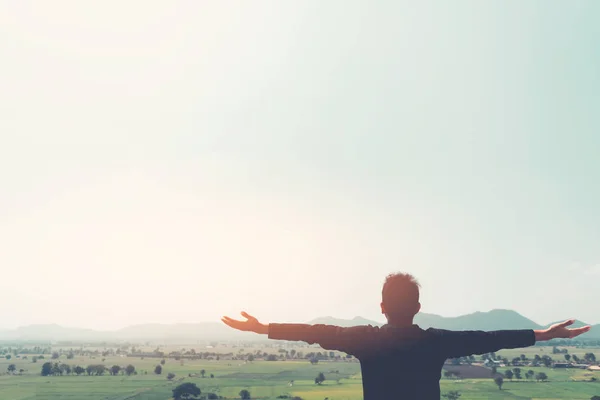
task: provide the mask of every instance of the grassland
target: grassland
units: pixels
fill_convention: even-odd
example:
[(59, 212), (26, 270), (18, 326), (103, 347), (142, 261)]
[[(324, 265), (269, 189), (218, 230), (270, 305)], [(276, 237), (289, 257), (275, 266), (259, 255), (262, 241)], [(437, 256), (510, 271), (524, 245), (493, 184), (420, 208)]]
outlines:
[[(56, 376), (44, 377), (40, 375), (41, 367), (47, 359), (33, 363), (30, 356), (25, 360), (13, 357), (10, 361), (0, 357), (0, 372), (5, 372), (9, 364), (15, 364), (17, 371), (24, 370), (22, 374), (0, 376), (0, 399), (5, 400), (164, 400), (170, 399), (172, 389), (183, 381), (198, 384), (203, 393), (212, 392), (228, 398), (239, 398), (238, 393), (243, 389), (249, 390), (253, 398), (273, 399), (282, 394), (299, 396), (306, 400), (356, 400), (363, 399), (359, 364), (354, 362), (330, 362), (322, 361), (313, 366), (307, 360), (293, 361), (257, 361), (250, 363), (232, 360), (191, 360), (179, 361), (167, 359), (161, 375), (153, 374), (154, 368), (161, 360), (156, 358), (122, 357), (117, 356), (107, 357), (102, 362), (101, 357), (78, 357), (68, 360), (63, 356), (59, 361), (73, 365), (103, 364), (107, 366), (132, 364), (136, 367), (137, 375), (97, 376)], [(591, 372), (584, 370), (559, 370), (523, 367), (524, 371), (532, 368), (535, 372), (543, 371), (548, 375), (549, 381), (506, 380), (501, 391), (491, 379), (441, 379), (442, 393), (457, 389), (462, 395), (460, 400), (491, 399), (534, 399), (539, 400), (562, 399), (589, 399), (594, 395), (600, 395), (600, 382), (589, 382)], [(523, 354), (533, 358), (533, 354), (551, 353), (551, 347), (541, 352), (538, 348), (502, 352), (498, 355), (509, 358)], [(321, 385), (316, 385), (313, 378), (322, 371), (328, 379)], [(594, 349), (570, 349), (571, 354), (583, 354)], [(166, 379), (168, 372), (176, 375), (172, 382)], [(204, 368), (206, 377), (188, 375), (200, 374)], [(288, 385), (291, 380), (295, 380), (292, 388)], [(600, 372), (595, 374), (600, 381)]]

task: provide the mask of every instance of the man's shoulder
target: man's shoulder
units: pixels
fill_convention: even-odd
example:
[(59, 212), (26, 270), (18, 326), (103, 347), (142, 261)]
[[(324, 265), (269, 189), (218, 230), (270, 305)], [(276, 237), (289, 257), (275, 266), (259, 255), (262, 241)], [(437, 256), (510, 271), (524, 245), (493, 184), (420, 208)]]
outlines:
[(431, 327), (424, 330), (424, 333), (428, 336), (432, 338), (441, 338), (445, 336), (452, 335), (457, 333), (460, 331), (458, 331), (436, 328)]
[(349, 335), (364, 335), (382, 339), (388, 336), (398, 338), (402, 337), (406, 338), (421, 339), (435, 339), (454, 332), (452, 331), (434, 328), (423, 329), (417, 325), (407, 326), (396, 326), (389, 324), (385, 324), (381, 325), (361, 325), (349, 327), (339, 328)]
[(444, 329), (429, 327), (424, 331), (434, 335), (441, 335), (450, 332), (450, 333), (455, 331)]
[(381, 331), (381, 326), (368, 324), (369, 325), (360, 325), (343, 328), (347, 331), (352, 333), (353, 332), (359, 333), (364, 332), (371, 332), (376, 333), (380, 331)]
[(324, 324), (314, 324), (309, 326), (319, 330), (323, 329), (327, 330), (332, 329), (337, 332), (350, 333), (350, 334), (357, 333), (355, 334), (364, 333), (371, 333), (371, 332), (375, 333), (380, 331), (381, 327), (376, 325), (361, 325), (347, 326), (343, 326)]

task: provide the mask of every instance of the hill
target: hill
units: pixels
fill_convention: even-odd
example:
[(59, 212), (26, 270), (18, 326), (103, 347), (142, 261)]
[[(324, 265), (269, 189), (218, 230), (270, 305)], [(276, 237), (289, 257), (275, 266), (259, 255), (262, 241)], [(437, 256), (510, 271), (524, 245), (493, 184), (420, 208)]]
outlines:
[(225, 325), (221, 322), (202, 322), (204, 323), (174, 324), (144, 324), (127, 327), (114, 332), (114, 338), (120, 340), (165, 340), (170, 341), (188, 339), (193, 339), (197, 341), (224, 340), (258, 340), (263, 339), (267, 340), (265, 336), (260, 335), (250, 332), (242, 332), (236, 331)]
[(104, 341), (159, 341), (163, 342), (204, 341), (221, 340), (225, 341), (236, 340), (269, 340), (265, 337), (249, 332), (238, 332), (221, 323), (213, 322), (206, 322), (193, 324), (148, 324), (136, 325), (113, 331), (99, 331), (84, 329), (64, 327), (57, 325), (33, 325), (22, 327), (12, 330), (0, 331), (0, 341), (50, 341), (54, 342), (65, 341), (99, 342)]
[[(508, 310), (494, 310), (487, 312), (478, 312), (471, 314), (455, 317), (443, 317), (438, 315), (425, 313), (419, 313), (415, 318), (415, 323), (424, 328), (434, 327), (442, 329), (455, 330), (462, 330), (466, 329), (475, 330), (523, 329), (541, 329), (540, 325), (514, 311)], [(384, 323), (377, 322), (359, 317), (349, 320), (339, 319), (331, 317), (321, 317), (307, 322), (313, 324), (325, 324), (342, 326), (346, 327), (360, 325), (367, 325), (380, 326)]]
[[(544, 329), (557, 322), (541, 325), (525, 317), (513, 310), (495, 309), (487, 312), (477, 312), (456, 317), (445, 317), (434, 314), (420, 313), (415, 317), (415, 323), (425, 329), (432, 327), (450, 330), (482, 330), (487, 331), (509, 329)], [(358, 317), (350, 320), (340, 319), (328, 316), (314, 319), (308, 322), (310, 324), (326, 324), (347, 327), (361, 325), (366, 325), (381, 326), (382, 323)], [(593, 326), (591, 331), (581, 336), (584, 339), (600, 339), (600, 324)], [(580, 321), (576, 321), (572, 327), (580, 327), (590, 324)]]
[[(266, 336), (247, 332), (236, 331), (219, 322), (204, 322), (185, 324), (145, 324), (130, 326), (114, 331), (98, 331), (86, 329), (63, 327), (55, 324), (47, 325), (32, 325), (10, 330), (0, 331), (0, 341), (85, 341), (89, 342), (108, 341), (151, 341), (172, 342), (195, 341), (232, 341), (236, 340), (253, 341), (259, 341), (268, 340)], [(542, 329), (550, 325), (540, 325), (512, 310), (504, 310), (498, 309), (485, 312), (477, 312), (456, 317), (445, 317), (433, 314), (419, 313), (415, 318), (415, 323), (425, 329), (431, 327), (452, 330), (482, 330), (486, 331), (508, 329)], [(316, 318), (307, 322), (309, 324), (325, 324), (346, 327), (362, 325), (380, 326), (384, 323), (371, 320), (358, 316), (352, 319), (341, 319), (330, 316)], [(580, 337), (588, 339), (600, 339), (600, 324), (592, 327), (591, 331)], [(588, 325), (581, 321), (576, 321), (575, 327)]]
[(540, 325), (516, 312), (517, 311), (497, 309), (486, 312), (477, 312), (456, 317), (442, 317), (430, 314), (417, 315), (414, 322), (418, 324), (423, 328), (436, 327), (436, 328), (452, 330), (489, 330), (516, 329), (541, 329)]
[(11, 340), (34, 341), (38, 340), (49, 341), (72, 341), (101, 340), (104, 335), (102, 331), (96, 331), (89, 329), (73, 328), (60, 326), (56, 324), (39, 324), (20, 327), (13, 330), (0, 331), (0, 340)]

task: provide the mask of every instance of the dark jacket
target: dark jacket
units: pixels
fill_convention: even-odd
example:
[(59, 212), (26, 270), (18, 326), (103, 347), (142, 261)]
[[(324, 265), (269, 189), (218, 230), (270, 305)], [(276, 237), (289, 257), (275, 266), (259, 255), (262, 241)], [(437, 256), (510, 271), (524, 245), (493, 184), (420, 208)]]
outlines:
[(453, 331), (431, 328), (424, 330), (417, 325), (401, 327), (388, 324), (381, 327), (367, 326), (359, 326), (346, 328), (328, 325), (288, 324), (278, 324), (270, 323), (269, 328), (269, 338), (274, 339), (306, 342), (310, 344), (318, 344), (326, 350), (338, 350), (355, 356), (360, 362), (362, 374), (364, 400), (408, 399), (413, 400), (440, 400), (440, 388), (439, 383), (442, 367), (446, 359), (493, 352), (503, 349), (527, 347), (535, 344), (535, 335), (533, 330), (506, 330), (486, 332), (482, 331)]

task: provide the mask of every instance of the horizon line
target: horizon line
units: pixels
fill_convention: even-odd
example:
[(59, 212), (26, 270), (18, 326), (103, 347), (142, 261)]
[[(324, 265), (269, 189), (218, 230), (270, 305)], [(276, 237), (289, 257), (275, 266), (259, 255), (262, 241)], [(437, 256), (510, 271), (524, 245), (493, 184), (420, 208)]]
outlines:
[[(21, 329), (30, 327), (43, 326), (54, 326), (67, 329), (76, 329), (101, 332), (114, 332), (128, 328), (146, 325), (160, 325), (164, 326), (177, 325), (188, 325), (212, 323), (220, 323), (220, 320), (209, 321), (182, 322), (172, 322), (168, 323), (162, 322), (146, 322), (123, 326), (118, 328), (106, 329), (81, 327), (64, 325), (57, 323), (33, 323), (25, 325), (20, 325), (13, 327), (0, 327), (0, 331), (8, 331)], [(539, 326), (546, 326), (551, 324), (569, 319), (574, 319), (579, 322), (584, 322), (576, 318), (557, 319), (545, 324), (541, 324), (527, 317), (515, 310), (498, 308), (485, 311), (477, 311), (470, 313), (447, 317), (442, 315), (424, 312), (420, 312), (416, 315), (427, 315), (439, 317), (447, 319), (458, 318), (481, 313), (489, 313), (495, 311), (507, 311), (515, 313)], [(341, 318), (329, 315), (315, 317), (307, 321), (298, 323), (309, 323), (318, 319), (328, 318), (346, 321), (352, 321), (356, 319), (362, 319), (380, 324), (384, 324), (386, 322), (357, 315), (351, 318)], [(600, 325), (600, 323), (586, 323), (586, 325)]]

